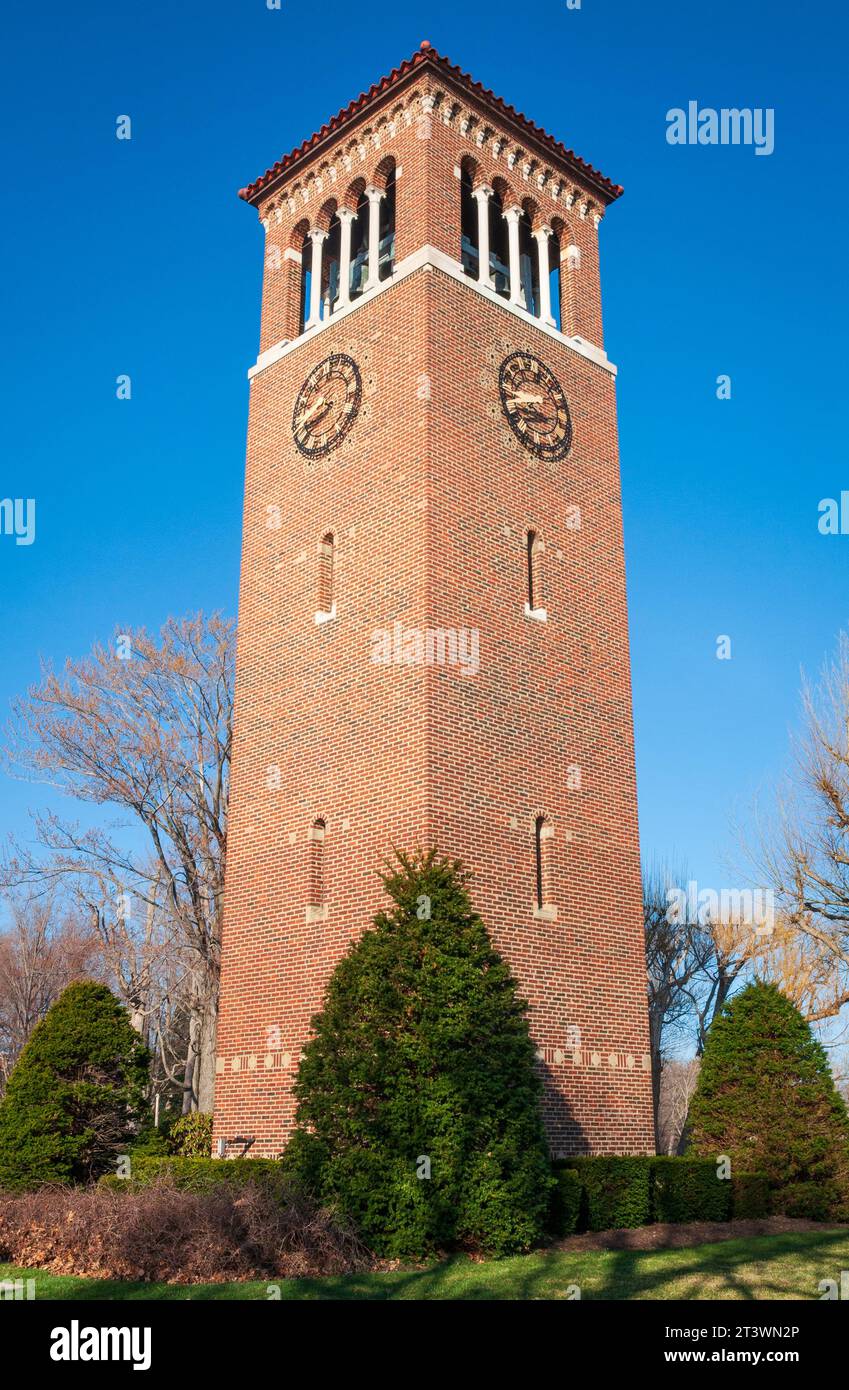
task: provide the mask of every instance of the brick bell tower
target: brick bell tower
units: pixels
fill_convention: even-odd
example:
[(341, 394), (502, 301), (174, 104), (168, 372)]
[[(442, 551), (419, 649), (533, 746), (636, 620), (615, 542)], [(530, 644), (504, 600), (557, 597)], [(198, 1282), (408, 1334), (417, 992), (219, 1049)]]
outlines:
[(603, 347), (597, 233), (605, 209), (623, 190), (426, 45), (240, 194), (257, 209), (265, 234), (261, 345), (251, 371), (233, 759), (218, 1046), (215, 1137), (232, 1156), (235, 1136), (253, 1136), (252, 1154), (279, 1154), (293, 1125), (292, 1085), (300, 1053), (334, 965), (385, 899), (377, 872), (392, 848), (435, 846), (471, 867), (475, 904), (521, 984), (545, 1082), (545, 1120), (554, 1153), (640, 1153), (654, 1150), (614, 372)]

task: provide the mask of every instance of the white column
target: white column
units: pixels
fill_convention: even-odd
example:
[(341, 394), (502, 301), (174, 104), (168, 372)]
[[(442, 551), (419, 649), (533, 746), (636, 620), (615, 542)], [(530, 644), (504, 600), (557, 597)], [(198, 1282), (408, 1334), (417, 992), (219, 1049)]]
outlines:
[(549, 240), (552, 234), (552, 227), (543, 224), (534, 234), (537, 243), (540, 295), (540, 321), (554, 327), (555, 323), (551, 310), (550, 275)]
[(493, 193), (493, 189), (487, 185), (481, 185), (472, 192), (477, 204), (478, 226), (479, 271), (478, 282), (492, 288), (492, 279), (490, 267), (489, 208), (489, 200)]
[(503, 213), (508, 225), (509, 263), (510, 279), (510, 291), (509, 296), (510, 302), (520, 307), (526, 308), (522, 294), (520, 267), (519, 221), (523, 211), (518, 205), (509, 208)]
[(319, 229), (312, 229), (309, 233), (312, 244), (312, 256), (309, 313), (305, 328), (315, 327), (321, 320), (321, 284), (322, 276), (323, 244), (327, 236), (327, 232)]
[(340, 242), (339, 293), (337, 308), (341, 309), (348, 306), (350, 302), (350, 286), (352, 226), (357, 214), (354, 210), (342, 207), (338, 212), (341, 233)]
[(370, 186), (365, 189), (365, 193), (369, 201), (369, 217), (368, 272), (363, 289), (367, 291), (377, 286), (379, 282), (379, 236), (380, 202), (385, 195), (385, 191)]

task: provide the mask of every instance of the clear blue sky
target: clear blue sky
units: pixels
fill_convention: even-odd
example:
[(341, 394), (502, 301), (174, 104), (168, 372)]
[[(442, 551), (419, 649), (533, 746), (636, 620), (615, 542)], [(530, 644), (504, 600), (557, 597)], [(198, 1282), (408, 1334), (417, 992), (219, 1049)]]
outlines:
[[(4, 450), (0, 495), (37, 498), (37, 542), (26, 549), (0, 536), (3, 629), (0, 705), (36, 677), (39, 656), (80, 655), (118, 624), (158, 627), (169, 613), (236, 608), (248, 367), (257, 354), (262, 243), (256, 216), (235, 192), (426, 39), (626, 188), (601, 229), (607, 349), (617, 363), (643, 851), (680, 854), (704, 885), (724, 885), (730, 813), (779, 773), (798, 711), (799, 666), (817, 670), (848, 618), (849, 538), (819, 535), (817, 502), (849, 486), (844, 432), (846, 335), (845, 12), (835, 4), (583, 0), (580, 11), (560, 3), (431, 3), (413, 12), (329, 3), (268, 9), (264, 0), (63, 5), (50, 0), (6, 14), (2, 271), (11, 333), (3, 348)], [(678, 148), (667, 145), (665, 112), (695, 99), (703, 106), (774, 107), (776, 152), (759, 158), (751, 148)], [(0, 834), (19, 829), (40, 793), (0, 777)], [(132, 375), (132, 402), (114, 399), (118, 374)], [(115, 140), (115, 118), (132, 116), (133, 141)], [(733, 399), (716, 401), (715, 378), (730, 373)], [(716, 635), (731, 635), (732, 660), (716, 660)]]

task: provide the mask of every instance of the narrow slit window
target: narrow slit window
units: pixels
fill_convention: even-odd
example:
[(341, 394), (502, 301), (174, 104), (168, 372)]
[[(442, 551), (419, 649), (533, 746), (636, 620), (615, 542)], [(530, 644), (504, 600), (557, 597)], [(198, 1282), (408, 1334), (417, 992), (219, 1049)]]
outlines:
[(537, 549), (537, 533), (532, 530), (528, 532), (526, 546), (527, 596), (528, 608), (532, 611), (537, 607), (535, 602), (537, 585), (536, 581)]
[(544, 818), (538, 817), (535, 824), (535, 866), (536, 888), (536, 905), (539, 910), (544, 907), (543, 854), (542, 831), (545, 823)]
[(545, 547), (539, 533), (533, 530), (529, 530), (526, 537), (525, 554), (525, 587), (526, 591), (525, 616), (542, 623), (547, 622), (548, 618), (547, 609), (542, 605), (541, 560)]
[(552, 828), (545, 816), (538, 816), (535, 821), (534, 849), (535, 891), (535, 909), (539, 912), (551, 912), (552, 895), (551, 872), (551, 848), (553, 833)]
[(325, 904), (325, 846), (326, 824), (323, 819), (316, 819), (311, 828), (309, 850), (309, 907), (318, 912)]
[(336, 558), (336, 541), (332, 532), (328, 532), (323, 537), (319, 545), (318, 596), (317, 621), (335, 615), (335, 580)]

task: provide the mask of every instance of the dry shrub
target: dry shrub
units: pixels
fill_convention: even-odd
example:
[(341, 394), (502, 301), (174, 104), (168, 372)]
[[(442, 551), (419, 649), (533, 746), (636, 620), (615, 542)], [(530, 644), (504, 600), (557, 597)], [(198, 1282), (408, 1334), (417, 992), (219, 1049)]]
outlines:
[(179, 1190), (165, 1179), (152, 1187), (125, 1191), (96, 1188), (46, 1188), (30, 1193), (0, 1193), (0, 1259), (21, 1267), (36, 1267), (58, 1274), (177, 1283), (315, 1276), (350, 1272), (368, 1265), (368, 1253), (353, 1233), (294, 1193), (283, 1204), (252, 1183), (235, 1192), (224, 1186), (201, 1194)]

